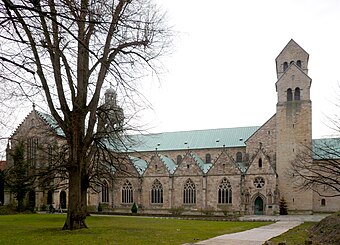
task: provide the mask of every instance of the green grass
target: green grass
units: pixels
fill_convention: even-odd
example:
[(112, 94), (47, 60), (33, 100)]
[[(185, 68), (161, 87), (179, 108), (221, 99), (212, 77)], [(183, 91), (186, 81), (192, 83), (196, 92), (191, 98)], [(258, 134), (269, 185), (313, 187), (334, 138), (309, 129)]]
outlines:
[(42, 244), (46, 245), (51, 244), (132, 244), (178, 244), (198, 242), (218, 235), (229, 233), (237, 232), (269, 224), (269, 222), (236, 222), (214, 221), (189, 220), (158, 218), (134, 217), (110, 216), (92, 216), (87, 218), (87, 224), (90, 229), (85, 229), (73, 231), (65, 231), (61, 230), (65, 220), (66, 215), (55, 214), (51, 215), (33, 214), (31, 215), (6, 215), (0, 216), (0, 244), (29, 244), (31, 245)]
[(270, 241), (271, 241), (273, 245), (277, 244), (281, 242), (286, 242), (286, 245), (292, 245), (301, 244), (305, 244), (305, 240), (307, 240), (309, 239), (309, 235), (307, 230), (313, 225), (316, 223), (314, 222), (306, 222), (286, 232), (281, 235), (271, 239)]

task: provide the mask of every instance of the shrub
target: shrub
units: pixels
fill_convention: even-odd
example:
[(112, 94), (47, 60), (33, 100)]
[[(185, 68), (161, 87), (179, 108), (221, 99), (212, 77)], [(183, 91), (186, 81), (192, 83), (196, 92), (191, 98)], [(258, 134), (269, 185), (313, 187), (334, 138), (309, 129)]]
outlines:
[(0, 215), (4, 215), (17, 214), (16, 209), (14, 206), (10, 205), (3, 205), (5, 206), (0, 206)]
[(98, 208), (98, 212), (102, 212), (103, 210), (102, 204), (100, 203), (99, 202)]
[(135, 204), (137, 203), (133, 203), (131, 210), (132, 213), (135, 214), (137, 213), (138, 209), (137, 205)]
[(279, 203), (279, 211), (280, 215), (286, 215), (288, 214), (288, 210), (286, 200), (282, 197)]

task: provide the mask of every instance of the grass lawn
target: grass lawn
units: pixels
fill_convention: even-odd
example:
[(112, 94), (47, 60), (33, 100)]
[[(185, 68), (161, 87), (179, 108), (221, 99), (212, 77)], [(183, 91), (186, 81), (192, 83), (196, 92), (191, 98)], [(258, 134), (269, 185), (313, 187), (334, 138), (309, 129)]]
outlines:
[(237, 232), (269, 224), (269, 222), (237, 222), (215, 221), (186, 220), (159, 218), (133, 217), (111, 216), (92, 216), (87, 218), (87, 224), (90, 229), (85, 229), (73, 231), (62, 231), (61, 229), (67, 216), (59, 214), (26, 214), (24, 215), (4, 215), (0, 216), (0, 244), (28, 244), (32, 245), (41, 244), (47, 245), (52, 244), (134, 244), (178, 244), (198, 242), (221, 234)]
[(305, 240), (308, 240), (309, 236), (308, 232), (307, 231), (311, 226), (315, 224), (315, 222), (306, 222), (288, 231), (277, 237), (271, 239), (270, 241), (271, 241), (273, 245), (277, 244), (281, 242), (286, 242), (286, 245), (292, 245), (301, 244), (305, 244)]

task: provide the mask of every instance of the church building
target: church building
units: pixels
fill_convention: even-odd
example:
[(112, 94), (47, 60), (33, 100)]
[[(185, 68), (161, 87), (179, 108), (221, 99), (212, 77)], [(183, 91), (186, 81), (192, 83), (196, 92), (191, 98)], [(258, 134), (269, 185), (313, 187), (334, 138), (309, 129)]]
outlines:
[[(310, 190), (301, 191), (294, 186), (294, 176), (289, 174), (290, 165), (298, 153), (313, 146), (312, 133), (312, 105), (310, 95), (312, 80), (308, 75), (308, 66), (309, 54), (291, 39), (275, 59), (277, 78), (275, 85), (277, 96), (276, 113), (261, 126), (185, 131), (143, 135), (132, 135), (133, 140), (126, 144), (123, 154), (128, 156), (124, 163), (124, 171), (112, 171), (112, 178), (108, 179), (102, 186), (98, 186), (97, 191), (88, 190), (88, 206), (95, 209), (100, 205), (113, 212), (129, 212), (134, 202), (142, 213), (167, 214), (177, 210), (189, 214), (209, 212), (218, 215), (228, 213), (255, 214), (277, 214), (279, 210), (279, 203), (282, 198), (286, 201), (289, 213), (331, 212), (340, 210), (340, 198), (325, 198)], [(45, 143), (52, 142), (56, 145), (63, 141), (63, 132), (59, 130), (54, 119), (50, 116), (34, 109), (13, 134), (11, 138), (23, 138), (31, 144), (32, 152), (37, 149), (36, 138), (42, 138)], [(31, 191), (29, 197), (37, 209), (53, 200), (56, 205), (67, 209), (67, 188), (49, 189), (43, 186)], [(110, 103), (116, 98), (114, 89), (106, 90), (105, 98), (110, 98)], [(13, 198), (9, 193), (5, 193), (5, 203), (11, 202)], [(123, 121), (123, 112), (118, 106), (119, 118)], [(52, 132), (46, 137), (41, 130)], [(310, 153), (310, 161), (317, 161)]]

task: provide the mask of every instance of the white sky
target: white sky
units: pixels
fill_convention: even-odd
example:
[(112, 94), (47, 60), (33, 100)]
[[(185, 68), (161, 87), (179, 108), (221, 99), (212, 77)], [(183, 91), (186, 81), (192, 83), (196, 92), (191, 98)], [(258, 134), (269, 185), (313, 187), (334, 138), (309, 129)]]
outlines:
[(309, 53), (309, 75), (312, 79), (311, 97), (313, 105), (313, 138), (318, 138), (333, 133), (326, 124), (327, 120), (326, 115), (331, 116), (337, 113), (333, 109), (336, 98), (336, 91), (340, 92), (338, 85), (340, 78), (340, 0), (217, 0), (213, 1), (191, 0), (156, 0), (168, 13), (170, 23), (179, 34), (175, 41), (175, 50), (172, 55), (164, 58), (164, 64), (168, 71), (162, 76), (161, 83), (154, 82), (145, 86), (145, 95), (153, 105), (154, 111), (143, 114), (143, 120), (151, 126), (150, 132), (176, 131), (247, 126), (261, 126), (275, 113), (277, 100), (275, 88), (276, 76), (275, 59), (291, 38)]

